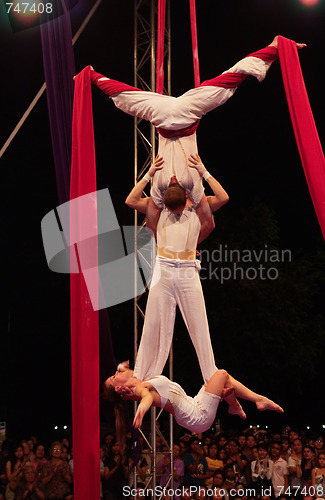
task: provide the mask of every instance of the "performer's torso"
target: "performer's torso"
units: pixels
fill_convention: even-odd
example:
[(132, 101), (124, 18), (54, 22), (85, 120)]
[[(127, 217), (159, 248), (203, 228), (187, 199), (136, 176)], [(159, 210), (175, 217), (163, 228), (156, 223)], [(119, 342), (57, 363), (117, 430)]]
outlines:
[(200, 221), (194, 209), (192, 208), (187, 208), (179, 215), (172, 214), (170, 211), (165, 208), (161, 213), (157, 227), (157, 238), (158, 254), (159, 256), (171, 259), (190, 260), (195, 260), (196, 256), (196, 248), (201, 226)]

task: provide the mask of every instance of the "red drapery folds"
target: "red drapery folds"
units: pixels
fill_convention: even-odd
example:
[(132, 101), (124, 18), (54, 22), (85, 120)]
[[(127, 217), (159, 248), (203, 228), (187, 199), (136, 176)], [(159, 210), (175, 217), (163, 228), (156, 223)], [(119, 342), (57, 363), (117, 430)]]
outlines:
[(197, 30), (196, 13), (196, 9), (195, 0), (189, 0), (190, 6), (191, 31), (192, 45), (193, 64), (194, 74), (194, 82), (196, 88), (200, 85), (200, 75), (199, 64), (198, 47)]
[[(74, 497), (79, 500), (99, 500), (100, 496), (99, 426), (99, 356), (98, 311), (93, 309), (81, 270), (86, 266), (85, 262), (91, 261), (93, 268), (98, 261), (97, 234), (97, 202), (95, 193), (90, 196), (90, 201), (79, 197), (96, 192), (96, 171), (92, 108), (90, 69), (89, 65), (76, 77), (75, 86), (72, 131), (72, 157), (70, 191), (70, 244), (71, 252), (76, 252), (79, 263), (79, 274), (70, 274), (71, 292), (71, 346), (72, 368), (72, 416), (74, 463)], [(92, 243), (84, 249), (82, 243), (90, 238)], [(98, 275), (93, 278), (98, 281)]]
[(278, 44), (279, 56), (286, 95), (295, 136), (304, 171), (310, 193), (322, 232), (325, 239), (325, 162), (324, 155), (317, 131), (309, 101), (304, 82), (297, 51), (296, 42), (279, 36)]
[(157, 50), (156, 73), (156, 92), (160, 94), (164, 93), (163, 92), (164, 80), (164, 44), (165, 24), (166, 4), (166, 0), (158, 0), (158, 16), (157, 39)]

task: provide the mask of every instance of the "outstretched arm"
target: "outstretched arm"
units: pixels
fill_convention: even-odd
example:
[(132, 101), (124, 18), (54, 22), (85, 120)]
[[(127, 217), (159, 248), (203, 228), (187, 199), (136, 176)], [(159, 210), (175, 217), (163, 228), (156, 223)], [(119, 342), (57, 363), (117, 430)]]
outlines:
[(227, 193), (223, 188), (219, 182), (209, 173), (203, 164), (201, 159), (198, 154), (193, 155), (193, 153), (189, 158), (189, 167), (196, 169), (200, 175), (200, 176), (204, 178), (211, 188), (215, 196), (208, 196), (207, 199), (212, 213), (218, 210), (225, 204), (229, 201), (229, 197)]
[(148, 388), (141, 386), (137, 386), (136, 391), (137, 395), (141, 395), (141, 400), (138, 406), (134, 419), (133, 424), (134, 428), (138, 429), (142, 425), (142, 421), (145, 414), (153, 404), (153, 397)]
[(149, 181), (154, 175), (156, 171), (163, 168), (163, 158), (157, 155), (154, 161), (148, 171), (145, 175), (134, 187), (126, 199), (125, 202), (129, 207), (137, 210), (142, 213), (146, 214), (148, 203), (149, 198), (142, 197), (143, 190)]

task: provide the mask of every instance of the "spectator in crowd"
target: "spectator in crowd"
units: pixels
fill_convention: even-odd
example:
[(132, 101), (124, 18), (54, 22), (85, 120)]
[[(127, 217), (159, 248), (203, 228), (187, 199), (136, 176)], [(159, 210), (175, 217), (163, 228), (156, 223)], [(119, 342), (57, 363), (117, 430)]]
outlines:
[(217, 470), (214, 475), (213, 478), (213, 494), (212, 496), (213, 500), (229, 500), (229, 496), (228, 491), (225, 485), (224, 475), (222, 470)]
[(23, 469), (25, 465), (30, 465), (30, 463), (26, 460), (24, 456), (24, 452), (23, 448), (20, 443), (19, 445), (15, 447), (13, 453), (9, 459), (6, 464), (6, 475), (8, 483), (7, 483), (5, 495), (6, 500), (13, 500), (15, 495), (15, 491), (17, 487), (18, 483), (21, 478), (23, 473)]
[(292, 448), (293, 444), (293, 442), (295, 439), (299, 439), (300, 437), (297, 431), (293, 429), (290, 429), (288, 436), (290, 444), (290, 448)]
[(281, 456), (284, 460), (288, 461), (289, 458), (291, 454), (290, 445), (289, 439), (286, 437), (282, 437), (281, 440), (281, 447), (282, 451), (281, 452)]
[(7, 485), (6, 464), (9, 458), (9, 454), (8, 443), (5, 439), (2, 443), (1, 447), (0, 458), (0, 500), (5, 500), (5, 493)]
[(199, 438), (195, 435), (191, 437), (189, 444), (189, 452), (183, 455), (183, 459), (185, 468), (184, 473), (184, 485), (189, 486), (204, 486), (204, 482), (209, 476), (208, 467), (207, 462), (204, 456), (203, 451), (199, 443)]
[(238, 443), (239, 443), (240, 451), (242, 452), (246, 445), (246, 435), (243, 433), (239, 433), (237, 437)]
[(44, 488), (43, 484), (37, 481), (37, 475), (35, 469), (32, 465), (28, 465), (24, 467), (23, 472), (22, 478), (20, 479), (16, 489), (15, 496), (15, 500), (45, 500)]
[(269, 458), (268, 453), (268, 448), (266, 442), (260, 442), (257, 447), (258, 455), (258, 460), (251, 461), (252, 478), (256, 493), (256, 499), (264, 498), (271, 495), (271, 491), (272, 481), (271, 481), (273, 470), (273, 461)]
[(33, 452), (29, 441), (27, 440), (23, 440), (21, 443), (22, 446), (24, 451), (24, 459), (26, 463), (29, 462), (30, 462), (35, 458), (35, 454)]
[(315, 447), (316, 457), (317, 457), (319, 452), (324, 450), (324, 437), (322, 435), (318, 435), (315, 440), (314, 443)]
[(72, 484), (72, 476), (69, 464), (62, 459), (62, 444), (58, 440), (52, 443), (50, 450), (50, 459), (44, 466), (43, 471), (42, 482), (45, 487), (46, 500), (64, 500), (71, 490)]
[[(178, 444), (174, 444), (173, 449), (173, 484), (174, 490), (179, 489), (182, 479), (184, 475), (184, 463), (180, 456), (180, 447)], [(170, 453), (161, 458), (157, 465), (157, 474), (161, 476), (158, 484), (162, 487), (166, 486), (168, 482), (169, 488), (171, 485), (169, 482), (171, 471), (171, 466)], [(175, 495), (175, 499), (180, 497), (177, 495)]]
[(239, 442), (235, 439), (231, 439), (228, 441), (229, 447), (229, 457), (227, 460), (227, 464), (231, 464), (234, 469), (236, 477), (236, 483), (242, 482), (244, 478), (244, 471), (248, 461), (245, 455), (240, 452)]
[(235, 499), (233, 500), (248, 500), (247, 492), (243, 484), (240, 483), (236, 486), (235, 491), (236, 489), (236, 494), (233, 498)]
[(34, 468), (36, 473), (36, 477), (37, 481), (41, 481), (41, 480), (43, 473), (43, 469), (46, 463), (47, 463), (47, 459), (45, 457), (45, 448), (43, 444), (40, 443), (36, 445), (35, 452), (35, 457), (31, 462), (31, 464)]
[(129, 475), (129, 471), (127, 457), (122, 456), (120, 445), (114, 438), (110, 443), (109, 453), (104, 472), (105, 481), (103, 483), (103, 496), (104, 500), (120, 500), (123, 496), (123, 488), (127, 483)]
[(206, 459), (210, 476), (206, 479), (205, 484), (208, 488), (211, 488), (213, 483), (213, 476), (216, 470), (219, 470), (223, 468), (223, 461), (217, 458), (218, 450), (217, 445), (213, 442), (212, 441), (208, 447), (208, 454), (206, 457)]
[[(225, 480), (224, 483), (226, 488), (228, 492), (230, 492), (236, 488), (237, 482), (236, 474), (234, 468), (235, 467), (231, 464), (226, 464), (224, 468), (224, 476)], [(229, 494), (232, 495), (232, 493)]]
[(222, 463), (219, 468), (222, 470), (227, 461), (228, 456), (225, 448), (223, 446), (222, 448), (218, 448), (217, 459)]
[(228, 441), (228, 440), (225, 434), (224, 433), (220, 433), (217, 435), (216, 442), (218, 449), (224, 448), (226, 445)]
[(105, 444), (102, 444), (100, 447), (100, 499), (103, 500), (103, 481), (105, 478), (105, 461), (107, 458), (107, 448)]
[(302, 460), (302, 443), (301, 439), (297, 438), (292, 441), (292, 448), (291, 455), (288, 460), (289, 476), (289, 480), (291, 492), (294, 496), (296, 500), (300, 500), (301, 496), (302, 468), (301, 469)]
[(287, 463), (281, 456), (281, 444), (278, 440), (272, 443), (270, 453), (270, 457), (273, 462), (273, 466), (272, 483), (274, 495), (277, 499), (286, 492), (288, 488), (288, 467)]
[(255, 436), (252, 434), (248, 434), (246, 437), (246, 443), (243, 449), (242, 448), (242, 452), (245, 456), (248, 462), (251, 463), (255, 458), (253, 454), (253, 449), (257, 444)]
[(320, 499), (324, 500), (325, 496), (325, 450), (320, 450), (317, 457), (316, 462), (316, 467), (312, 471), (312, 485), (315, 490), (314, 493), (315, 493), (314, 498), (316, 499)]
[(313, 448), (309, 445), (305, 445), (302, 450), (302, 462), (301, 466), (302, 472), (302, 480), (301, 484), (302, 494), (305, 500), (312, 500), (311, 489), (312, 479), (311, 474), (313, 469), (315, 465), (314, 460), (315, 462), (315, 452)]

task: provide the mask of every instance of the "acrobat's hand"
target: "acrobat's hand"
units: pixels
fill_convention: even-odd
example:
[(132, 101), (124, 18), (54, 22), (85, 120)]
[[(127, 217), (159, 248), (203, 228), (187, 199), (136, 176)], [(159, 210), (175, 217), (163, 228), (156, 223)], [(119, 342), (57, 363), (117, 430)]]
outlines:
[(118, 386), (115, 388), (115, 392), (116, 392), (125, 400), (136, 400), (134, 393), (135, 392), (131, 389), (133, 388), (122, 386)]
[[(89, 66), (91, 71), (94, 71), (94, 68), (91, 66)], [(76, 76), (79, 76), (77, 75), (76, 74), (73, 78), (74, 81), (76, 78)]]
[(146, 412), (146, 406), (142, 403), (141, 402), (138, 406), (134, 419), (133, 423), (133, 427), (136, 429), (140, 428), (142, 424), (143, 418)]
[[(277, 48), (278, 48), (278, 41), (279, 35), (275, 36), (275, 37), (272, 42), (269, 46), (273, 46)], [(297, 49), (299, 50), (307, 46), (307, 44), (303, 43), (298, 43), (296, 42)]]
[(189, 158), (188, 157), (189, 167), (194, 168), (198, 171), (199, 175), (202, 177), (207, 170), (203, 164), (201, 159), (199, 155), (197, 154), (191, 154)]
[(163, 167), (164, 159), (158, 155), (157, 155), (151, 166), (148, 171), (149, 176), (152, 177), (153, 177), (157, 170), (161, 170)]

